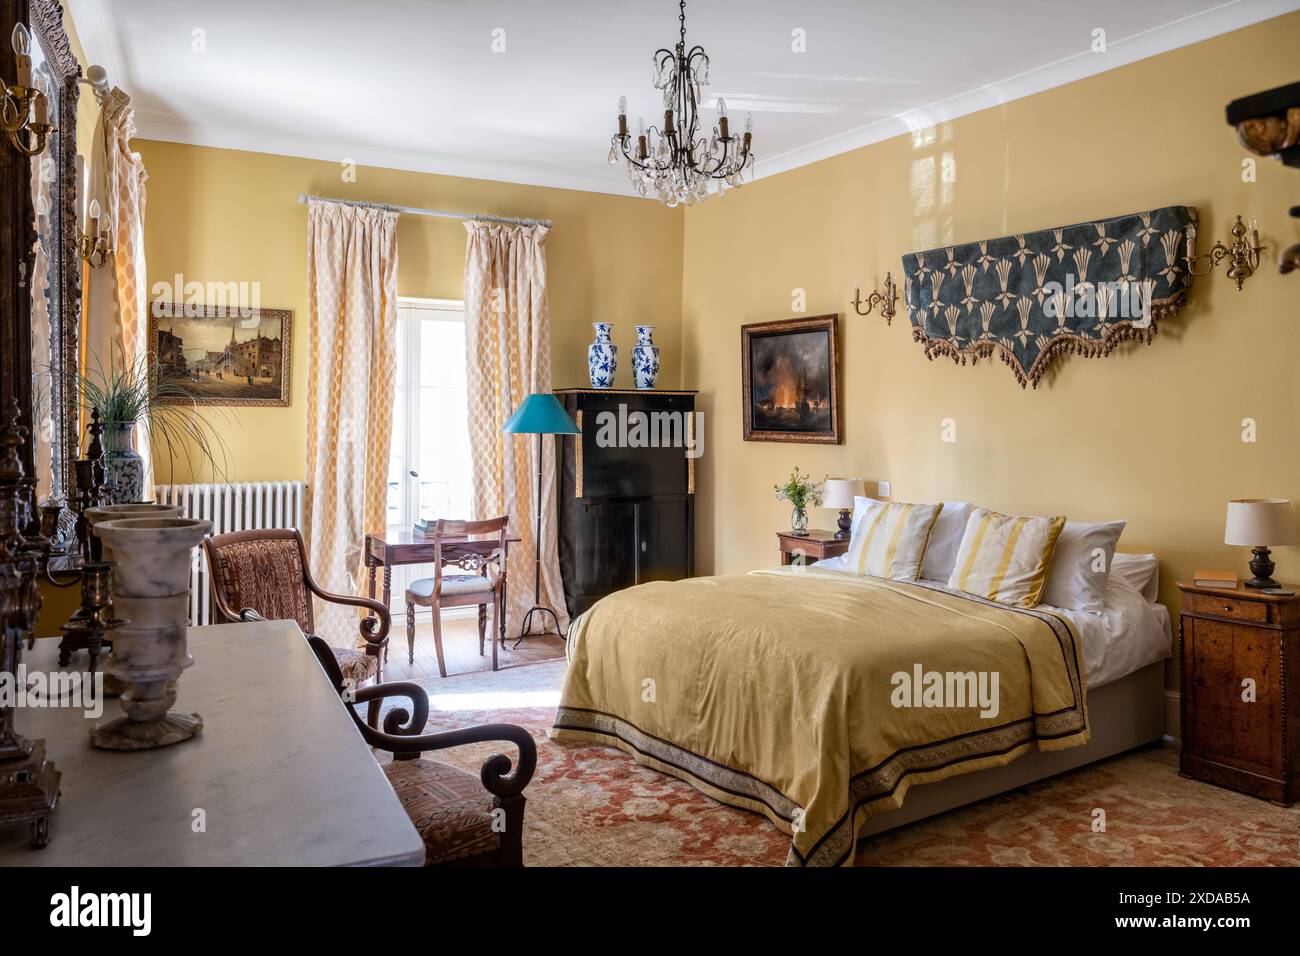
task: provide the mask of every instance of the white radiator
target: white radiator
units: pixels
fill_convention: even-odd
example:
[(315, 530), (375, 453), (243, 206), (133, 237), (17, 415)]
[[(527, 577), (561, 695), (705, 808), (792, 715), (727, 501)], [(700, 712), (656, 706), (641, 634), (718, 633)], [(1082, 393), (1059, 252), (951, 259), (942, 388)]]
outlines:
[[(155, 488), (155, 499), (158, 503), (180, 506), (183, 516), (212, 521), (214, 535), (235, 531), (271, 528), (302, 528), (305, 485), (300, 481), (280, 481), (219, 484), (188, 484), (160, 485)], [(207, 564), (201, 548), (197, 548), (195, 561), (191, 569), (190, 621), (193, 625), (212, 624)]]

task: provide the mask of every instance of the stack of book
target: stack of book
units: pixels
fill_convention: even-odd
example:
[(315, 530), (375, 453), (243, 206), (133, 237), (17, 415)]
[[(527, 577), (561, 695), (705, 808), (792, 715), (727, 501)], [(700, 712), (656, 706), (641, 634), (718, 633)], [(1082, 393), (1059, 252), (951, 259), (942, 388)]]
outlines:
[(1196, 587), (1221, 588), (1231, 590), (1236, 590), (1239, 583), (1237, 575), (1233, 572), (1209, 570), (1199, 570), (1195, 572), (1193, 583)]
[(414, 536), (419, 537), (427, 537), (432, 536), (436, 528), (437, 519), (417, 519), (413, 524), (412, 528)]

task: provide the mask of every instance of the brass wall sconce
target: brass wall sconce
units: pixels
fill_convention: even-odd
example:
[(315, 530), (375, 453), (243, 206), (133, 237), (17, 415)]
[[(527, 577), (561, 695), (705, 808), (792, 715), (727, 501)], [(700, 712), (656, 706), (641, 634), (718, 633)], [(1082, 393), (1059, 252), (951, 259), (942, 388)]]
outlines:
[(873, 290), (865, 301), (866, 309), (862, 308), (864, 301), (861, 296), (860, 282), (855, 290), (855, 297), (852, 303), (858, 315), (868, 316), (876, 305), (880, 305), (880, 313), (882, 317), (886, 318), (887, 324), (892, 324), (892, 319), (896, 313), (896, 304), (898, 300), (898, 292), (891, 273), (887, 272), (885, 281), (881, 290)]
[(1256, 223), (1252, 220), (1247, 241), (1247, 228), (1238, 214), (1231, 229), (1233, 240), (1229, 247), (1220, 240), (1208, 252), (1199, 256), (1193, 254), (1197, 226), (1193, 221), (1188, 227), (1187, 249), (1188, 268), (1193, 276), (1208, 276), (1223, 260), (1229, 260), (1226, 275), (1235, 282), (1237, 289), (1241, 291), (1245, 280), (1256, 272), (1260, 264), (1260, 254), (1263, 248), (1260, 242)]
[(26, 27), (20, 21), (13, 30), (12, 40), (17, 66), (17, 81), (5, 86), (0, 107), (0, 128), (6, 133), (12, 147), (24, 156), (32, 157), (42, 152), (54, 127), (49, 121), (49, 102), (45, 93), (33, 84), (30, 53), (31, 39)]
[(101, 211), (98, 200), (92, 200), (89, 207), (87, 221), (88, 229), (84, 232), (78, 230), (77, 238), (79, 252), (82, 258), (86, 260), (93, 269), (104, 266), (113, 252), (109, 244), (110, 232), (109, 227), (100, 228)]

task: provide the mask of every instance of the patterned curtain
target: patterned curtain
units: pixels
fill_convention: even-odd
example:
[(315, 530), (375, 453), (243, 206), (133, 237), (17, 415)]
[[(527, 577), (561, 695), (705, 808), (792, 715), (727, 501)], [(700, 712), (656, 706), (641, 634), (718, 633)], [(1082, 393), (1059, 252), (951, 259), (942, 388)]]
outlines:
[(510, 633), (517, 633), (523, 615), (534, 602), (535, 535), (537, 507), (542, 513), (542, 547), (541, 602), (556, 611), (562, 631), (568, 624), (558, 561), (554, 437), (543, 436), (543, 482), (541, 503), (536, 502), (537, 440), (534, 435), (505, 435), (500, 432), (506, 420), (529, 393), (550, 391), (551, 373), (545, 248), (546, 227), (466, 222), (468, 233), (464, 284), (468, 381), (469, 433), (473, 462), (475, 519), (509, 514), (509, 532), (521, 539), (510, 551), (507, 623)]
[[(311, 573), (325, 590), (347, 594), (361, 594), (364, 534), (385, 531), (387, 476), (396, 365), (397, 268), (396, 213), (382, 209), (312, 201), (308, 211), (308, 279), (310, 346), (308, 380), (308, 428), (306, 509), (306, 534)], [(336, 646), (352, 646), (358, 639), (355, 611), (318, 601), (315, 620), (319, 634)]]
[[(102, 367), (106, 376), (111, 366), (119, 368), (135, 366), (151, 349), (148, 339), (148, 304), (144, 234), (147, 174), (140, 155), (130, 150), (130, 140), (136, 131), (129, 96), (114, 87), (103, 100), (91, 155), (91, 186), (86, 208), (92, 198), (100, 201), (102, 224), (108, 225), (113, 251), (111, 262), (99, 269), (85, 267), (84, 298), (87, 352), (85, 359), (86, 371), (93, 376)], [(153, 465), (147, 427), (135, 428), (135, 447), (144, 460), (143, 486), (148, 494), (153, 487)]]

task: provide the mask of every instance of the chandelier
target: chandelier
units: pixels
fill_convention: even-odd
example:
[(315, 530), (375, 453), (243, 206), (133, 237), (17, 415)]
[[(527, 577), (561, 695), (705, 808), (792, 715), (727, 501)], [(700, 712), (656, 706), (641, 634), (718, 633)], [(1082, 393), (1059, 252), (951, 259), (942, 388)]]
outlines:
[(637, 194), (647, 196), (652, 190), (665, 205), (692, 204), (708, 198), (710, 181), (717, 181), (717, 193), (722, 196), (728, 187), (740, 187), (742, 171), (753, 166), (751, 147), (752, 117), (747, 114), (743, 138), (730, 133), (726, 105), (722, 97), (717, 100), (718, 123), (707, 140), (700, 134), (699, 110), (702, 87), (709, 84), (709, 58), (701, 45), (686, 50), (685, 0), (680, 1), (680, 38), (674, 51), (661, 47), (652, 57), (654, 87), (663, 92), (663, 128), (647, 127), (641, 118), (635, 140), (629, 133), (626, 96), (619, 99), (617, 132), (612, 138), (608, 158), (609, 165), (617, 165), (621, 154)]

